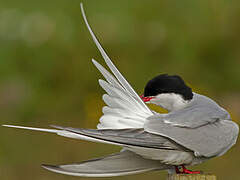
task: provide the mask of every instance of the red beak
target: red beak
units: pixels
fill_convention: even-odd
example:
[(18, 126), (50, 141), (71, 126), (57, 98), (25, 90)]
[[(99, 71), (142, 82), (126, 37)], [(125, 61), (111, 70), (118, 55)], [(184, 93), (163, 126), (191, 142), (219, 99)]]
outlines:
[(144, 97), (144, 95), (142, 95), (140, 96), (143, 101), (146, 102), (150, 101), (150, 100), (154, 98), (152, 97)]

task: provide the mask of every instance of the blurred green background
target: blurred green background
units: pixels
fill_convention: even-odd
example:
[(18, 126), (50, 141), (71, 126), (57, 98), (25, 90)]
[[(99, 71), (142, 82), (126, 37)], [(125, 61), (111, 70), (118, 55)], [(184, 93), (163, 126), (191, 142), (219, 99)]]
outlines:
[[(235, 122), (239, 123), (240, 109), (240, 2), (236, 0), (200, 0), (196, 1), (186, 0), (130, 0), (113, 1), (105, 0), (85, 0), (83, 1), (88, 18), (96, 34), (114, 62), (140, 95), (147, 81), (159, 73), (180, 74), (196, 92), (212, 97), (230, 112)], [(74, 0), (21, 0), (1, 0), (0, 7), (0, 123), (41, 127), (46, 127), (50, 124), (88, 128), (95, 128), (101, 113), (103, 90), (98, 86), (97, 79), (102, 77), (91, 63), (91, 57), (103, 64), (103, 60), (90, 37), (81, 17), (79, 5), (80, 1)], [(40, 163), (59, 164), (77, 162), (119, 151), (119, 147), (69, 139), (50, 134), (5, 128), (1, 127), (0, 134), (0, 178), (5, 180), (64, 180), (88, 179), (66, 176), (52, 173), (40, 168)], [(238, 180), (240, 167), (239, 143), (226, 154), (220, 158), (216, 158), (193, 168), (217, 174), (219, 180)], [(166, 172), (153, 172), (123, 177), (116, 177), (113, 179), (165, 179)]]

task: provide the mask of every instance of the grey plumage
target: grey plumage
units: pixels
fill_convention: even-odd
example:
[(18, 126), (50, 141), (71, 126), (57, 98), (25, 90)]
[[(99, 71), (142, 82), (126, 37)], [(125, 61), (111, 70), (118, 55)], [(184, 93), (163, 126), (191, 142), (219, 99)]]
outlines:
[(215, 102), (209, 98), (205, 96), (195, 93), (193, 93), (193, 99), (182, 109), (171, 112), (167, 114), (159, 114), (156, 116), (154, 116), (154, 118), (163, 120), (166, 123), (168, 123), (174, 126), (190, 128), (195, 128), (206, 125), (210, 123), (214, 123), (218, 120), (231, 120), (231, 118), (228, 112), (221, 107)]
[(173, 140), (185, 147), (190, 149), (194, 152), (196, 156), (212, 157), (221, 155), (225, 153), (232, 145), (236, 143), (237, 138), (239, 131), (238, 125), (232, 121), (229, 114), (222, 108), (212, 100), (204, 96), (194, 93), (194, 97), (192, 101), (188, 105), (188, 106), (180, 110), (171, 112), (167, 114), (157, 114), (148, 118), (148, 120), (144, 126), (144, 128), (147, 132), (168, 137)]
[[(78, 139), (122, 146), (123, 148), (122, 152), (105, 157), (88, 161), (81, 163), (55, 166), (47, 165), (42, 166), (48, 170), (64, 174), (77, 176), (98, 177), (117, 176), (137, 173), (154, 170), (171, 169), (175, 166), (182, 165), (192, 165), (201, 163), (212, 157), (219, 156), (223, 154), (236, 143), (239, 129), (237, 124), (232, 121), (228, 112), (221, 107), (211, 99), (196, 93), (193, 94), (193, 98), (186, 105), (178, 95), (175, 96), (183, 107), (172, 111), (167, 114), (161, 114), (151, 111), (147, 105), (142, 100), (112, 62), (98, 41), (90, 27), (86, 18), (82, 4), (81, 5), (82, 14), (87, 27), (96, 45), (112, 73), (108, 72), (104, 67), (94, 60), (92, 62), (107, 80), (99, 80), (99, 84), (107, 93), (103, 95), (103, 99), (106, 105), (103, 109), (103, 114), (98, 125), (98, 130), (56, 126), (52, 126), (56, 129), (47, 129), (8, 125), (3, 126), (32, 130), (55, 133), (61, 136)], [(172, 104), (168, 102), (167, 107), (172, 108)]]
[(104, 157), (78, 163), (63, 165), (54, 166), (50, 165), (42, 165), (44, 168), (49, 170), (55, 172), (63, 174), (75, 176), (96, 177), (101, 177), (120, 176), (134, 174), (139, 173), (156, 170), (160, 170), (167, 169), (171, 168), (171, 166), (163, 164), (158, 161), (151, 160), (145, 159), (138, 155), (130, 151), (126, 150), (123, 151), (119, 153), (109, 155)]
[(137, 129), (132, 128), (128, 129), (105, 129), (101, 130), (92, 129), (76, 128), (57, 126), (52, 126), (52, 127), (63, 130), (89, 137), (94, 138), (101, 140), (109, 141), (114, 143), (121, 144), (121, 146), (126, 146), (124, 147), (132, 146), (150, 148), (156, 149), (177, 150), (182, 150), (187, 151), (187, 149), (171, 140), (169, 138), (149, 133), (145, 131), (141, 128)]

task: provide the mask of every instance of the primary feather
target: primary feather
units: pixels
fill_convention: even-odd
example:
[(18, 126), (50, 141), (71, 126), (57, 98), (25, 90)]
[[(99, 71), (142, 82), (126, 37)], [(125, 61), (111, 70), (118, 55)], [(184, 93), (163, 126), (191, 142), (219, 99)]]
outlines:
[(78, 163), (62, 165), (52, 166), (54, 165), (41, 165), (46, 169), (55, 172), (63, 174), (75, 176), (90, 177), (105, 177), (120, 176), (140, 173), (149, 171), (158, 170), (168, 169), (172, 167), (171, 166), (163, 164), (158, 161), (150, 160), (145, 159), (138, 155), (130, 151), (125, 150), (119, 153), (113, 154), (103, 157), (82, 162), (83, 163)]
[[(137, 94), (131, 86), (118, 70), (112, 62), (106, 53), (97, 39), (90, 26), (87, 20), (82, 3), (81, 6), (81, 10), (83, 17), (85, 23), (96, 45), (103, 57), (106, 63), (114, 75), (114, 76), (110, 73), (101, 65), (93, 59), (92, 62), (102, 74), (106, 78), (107, 82), (100, 80), (99, 81), (100, 86), (107, 92), (108, 96), (104, 94), (103, 98), (104, 102), (108, 105), (108, 111), (103, 110), (104, 114), (100, 119), (100, 123), (96, 126), (100, 129), (107, 129), (112, 128), (116, 129), (129, 128), (142, 128), (147, 117), (153, 115), (152, 111), (151, 111)], [(119, 110), (121, 111), (121, 117), (118, 112), (118, 114), (111, 112), (115, 112)]]

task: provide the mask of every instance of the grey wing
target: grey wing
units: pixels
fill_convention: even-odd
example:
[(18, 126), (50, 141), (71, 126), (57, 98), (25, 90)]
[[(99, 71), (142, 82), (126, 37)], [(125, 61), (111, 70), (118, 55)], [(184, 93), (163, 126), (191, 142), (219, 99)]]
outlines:
[(105, 90), (107, 94), (104, 94), (103, 97), (104, 102), (108, 105), (103, 108), (103, 115), (100, 119), (100, 123), (97, 125), (98, 129), (110, 129), (133, 128), (142, 128), (147, 117), (151, 116), (153, 114), (146, 104), (145, 104), (132, 87), (116, 67), (111, 60), (101, 45), (91, 28), (86, 17), (82, 3), (81, 5), (81, 10), (84, 21), (91, 35), (94, 42), (99, 50), (107, 65), (111, 71), (111, 73), (107, 71), (104, 67), (94, 60), (93, 59), (93, 63), (102, 74), (105, 77), (106, 81), (100, 79), (99, 82), (100, 86)]
[(221, 119), (230, 119), (230, 117), (229, 113), (222, 108), (216, 104), (212, 104), (208, 103), (202, 104), (194, 104), (194, 103), (187, 107), (183, 109), (165, 114), (158, 114), (159, 118), (163, 120), (164, 122), (172, 125), (173, 126), (183, 127), (196, 128), (200, 126), (203, 126), (209, 123), (213, 123)]
[(90, 129), (76, 128), (57, 126), (52, 126), (55, 128), (74, 133), (91, 138), (95, 138), (96, 139), (110, 142), (127, 147), (132, 146), (148, 148), (160, 149), (173, 150), (178, 150), (191, 151), (178, 144), (168, 138), (146, 132), (143, 128), (139, 128), (135, 129), (134, 128), (124, 129), (101, 129), (103, 130), (95, 129)]
[(75, 176), (90, 177), (105, 177), (120, 176), (140, 173), (149, 171), (167, 169), (171, 168), (171, 166), (162, 164), (158, 161), (150, 160), (145, 159), (138, 155), (132, 152), (128, 151), (122, 151), (122, 152), (114, 154), (109, 155), (105, 157), (94, 159), (87, 161), (79, 163), (70, 164), (53, 166), (54, 165), (42, 165), (45, 169), (58, 173)]
[(146, 132), (143, 128), (139, 129), (129, 128), (131, 129), (104, 129), (100, 130), (92, 129), (81, 129), (77, 128), (65, 127), (54, 126), (54, 127), (70, 133), (73, 133), (80, 136), (85, 137), (84, 139), (93, 138), (95, 142), (99, 142), (118, 145), (123, 147), (147, 159), (158, 160), (166, 164), (176, 165), (185, 164), (191, 164), (194, 158), (193, 151), (184, 147), (180, 145), (168, 138), (158, 135), (153, 134)]
[[(144, 127), (144, 130), (151, 133), (167, 137), (171, 139), (181, 145), (185, 147), (194, 151), (196, 156), (200, 156), (211, 157), (221, 155), (227, 151), (230, 147), (236, 143), (237, 138), (239, 129), (237, 124), (230, 120), (214, 119), (206, 119), (206, 121), (201, 121), (197, 124), (191, 121), (191, 115), (186, 116), (186, 122), (184, 125), (184, 118), (181, 124), (177, 122), (170, 119), (166, 120), (163, 116), (159, 115), (154, 115), (156, 116), (149, 117)], [(192, 119), (196, 121), (198, 119)]]
[(188, 149), (166, 137), (149, 133), (142, 128), (138, 129), (134, 128), (126, 129), (104, 129), (100, 130), (92, 129), (80, 129), (68, 127), (52, 126), (57, 129), (48, 129), (18, 126), (6, 125), (3, 126), (9, 127), (39, 131), (47, 132), (51, 133), (55, 133), (61, 136), (78, 139), (95, 142), (98, 142), (108, 144), (117, 145), (136, 153), (137, 154), (148, 159), (159, 160), (166, 164), (172, 164), (176, 165), (183, 164), (188, 164), (192, 162), (193, 158), (193, 151)]

